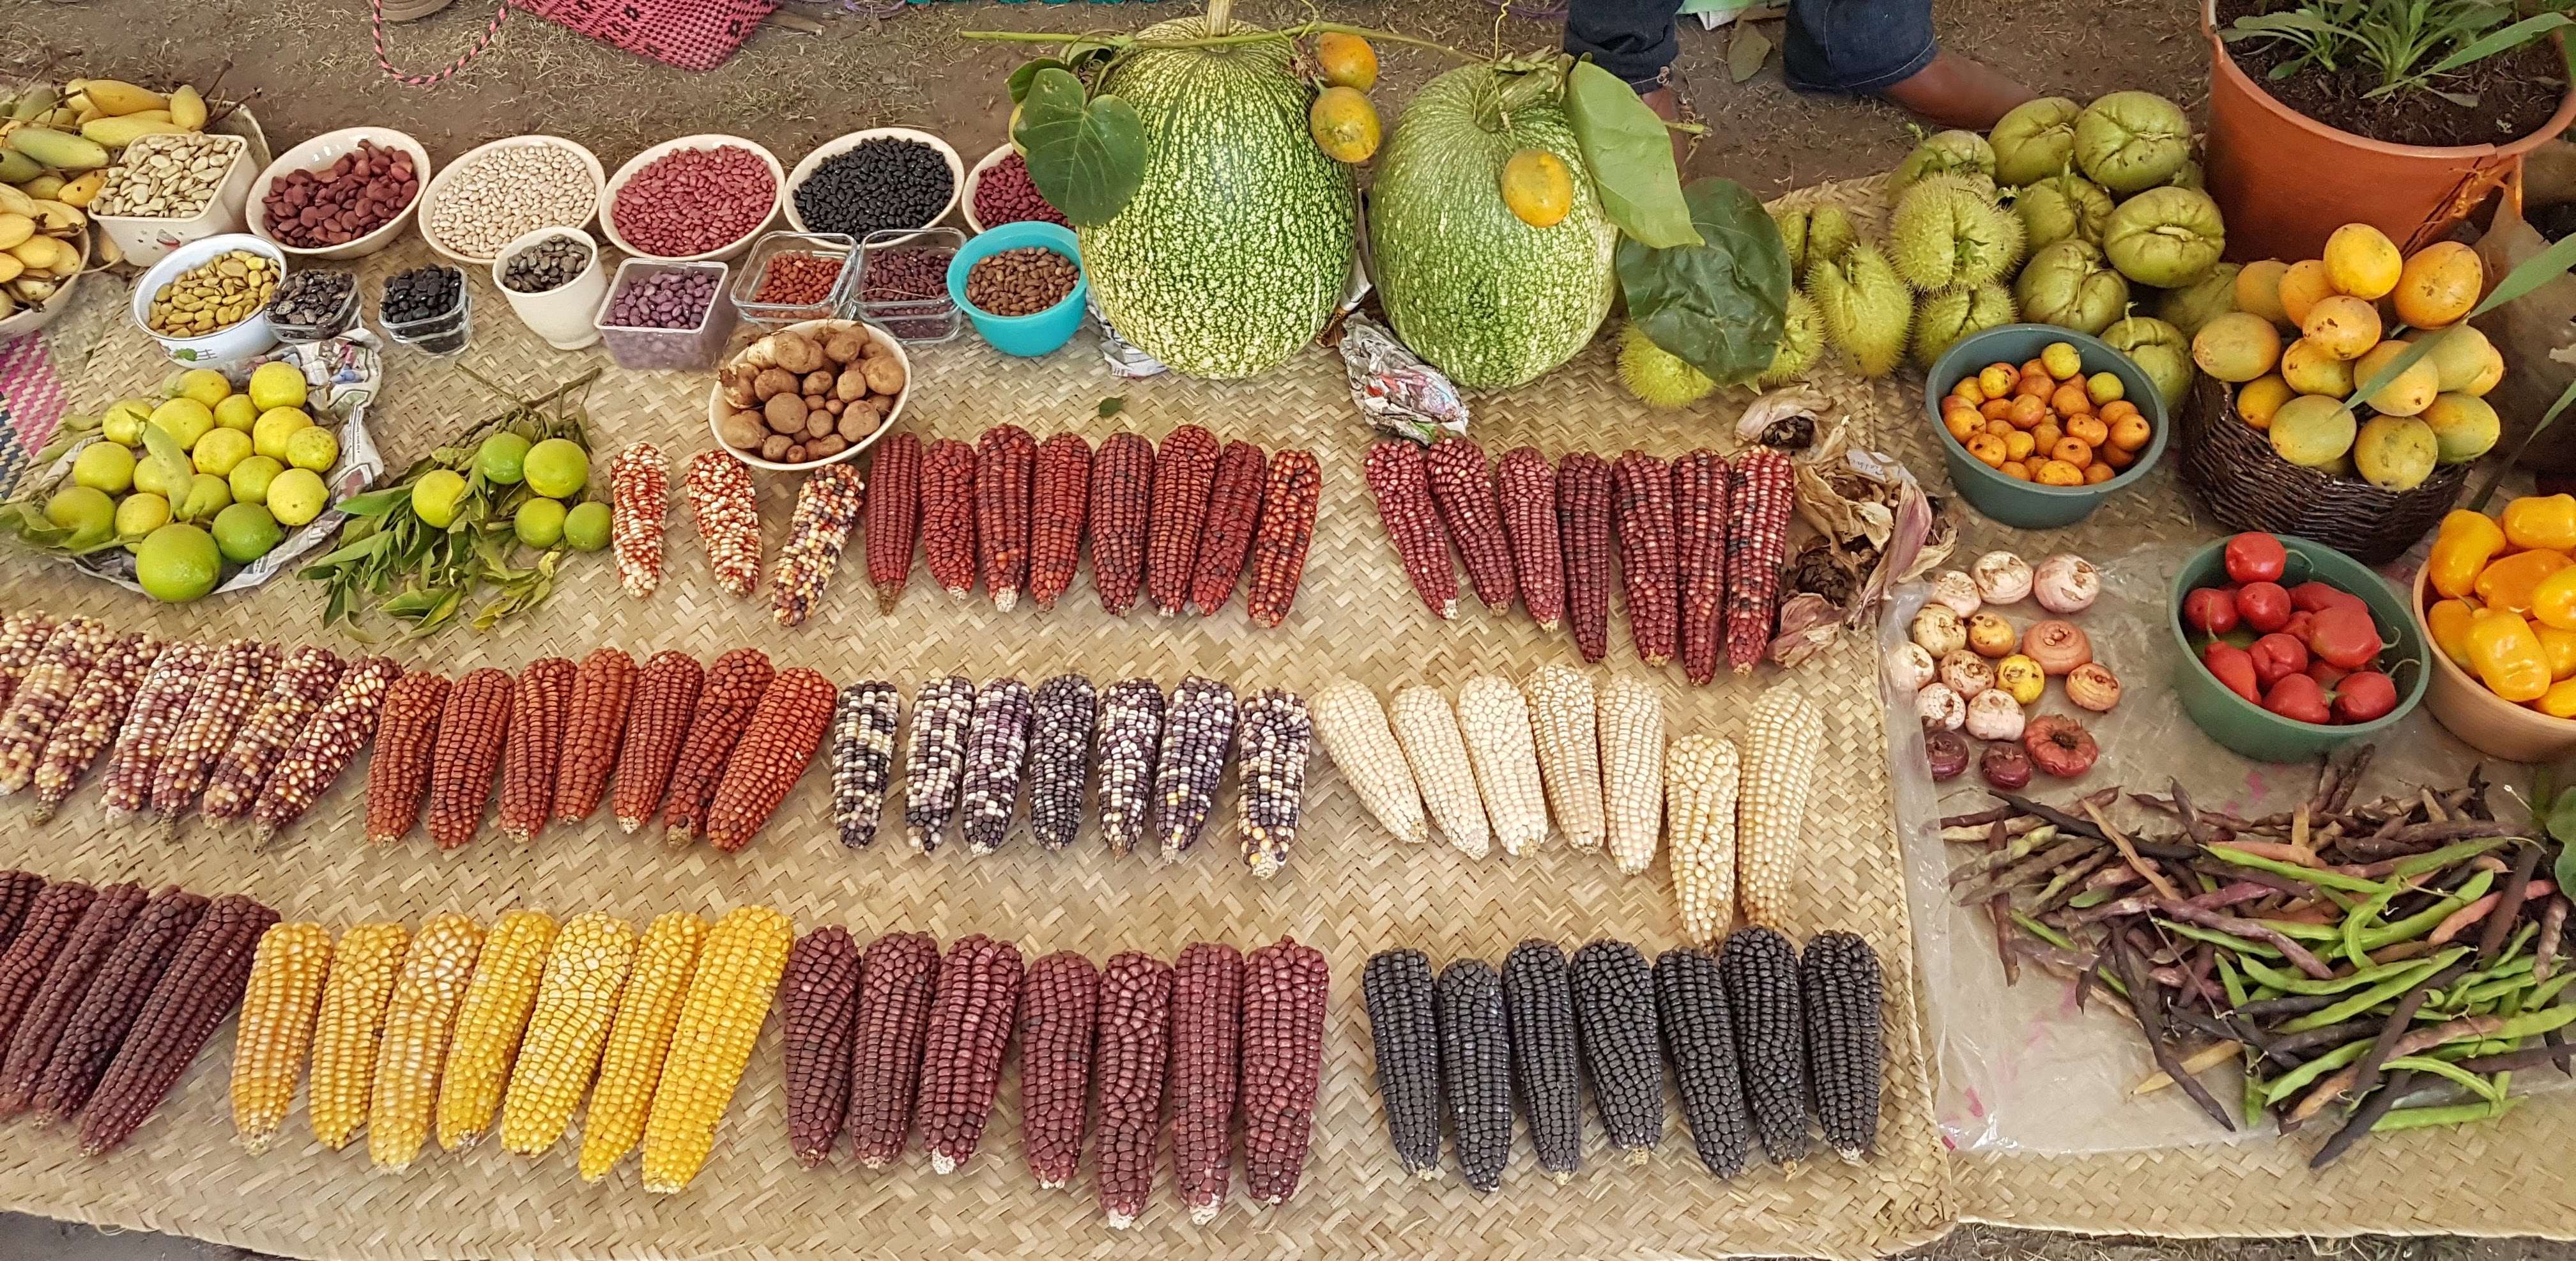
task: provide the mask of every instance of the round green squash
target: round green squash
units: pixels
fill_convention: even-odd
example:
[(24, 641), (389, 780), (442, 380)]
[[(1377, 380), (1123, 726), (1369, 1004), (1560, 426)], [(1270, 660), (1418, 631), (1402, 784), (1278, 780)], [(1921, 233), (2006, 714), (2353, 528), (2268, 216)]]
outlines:
[[(1501, 113), (1496, 98), (1508, 79), (1487, 66), (1468, 66), (1447, 72), (1427, 84), (1408, 103), (1378, 158), (1370, 199), (1371, 275), (1395, 331), (1405, 344), (1465, 389), (1497, 389), (1523, 384), (1564, 362), (1590, 341), (1609, 308), (1614, 293), (1616, 229), (1604, 213), (1564, 112), (1553, 101)], [(1567, 218), (1547, 228), (1533, 227), (1512, 213), (1500, 194), (1500, 172), (1514, 153), (1531, 147), (1555, 152), (1574, 173), (1574, 199)]]

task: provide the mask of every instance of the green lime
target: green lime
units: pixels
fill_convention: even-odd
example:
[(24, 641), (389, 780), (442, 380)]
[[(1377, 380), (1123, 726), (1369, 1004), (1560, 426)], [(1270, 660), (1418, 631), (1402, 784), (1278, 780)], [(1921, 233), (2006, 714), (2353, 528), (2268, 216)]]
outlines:
[(259, 504), (265, 503), (270, 483), (283, 467), (279, 461), (270, 457), (255, 455), (236, 463), (228, 479), (233, 497), (236, 503)]
[(79, 485), (94, 488), (110, 495), (124, 494), (132, 487), (136, 462), (134, 454), (130, 448), (110, 441), (98, 441), (85, 446), (76, 460), (72, 472), (74, 482)]
[(177, 507), (177, 514), (181, 520), (200, 523), (208, 522), (224, 508), (230, 506), (232, 499), (227, 480), (204, 472), (193, 475), (186, 493)]
[(589, 471), (589, 453), (577, 443), (565, 438), (551, 438), (534, 445), (524, 458), (523, 467), (528, 485), (537, 493), (551, 498), (568, 500), (579, 494), (587, 483)]
[(50, 524), (72, 531), (65, 545), (75, 549), (86, 548), (114, 537), (115, 503), (106, 492), (90, 486), (74, 485), (55, 494), (46, 504), (45, 515)]
[(171, 521), (172, 513), (169, 502), (160, 495), (140, 492), (127, 496), (117, 504), (115, 518), (115, 532), (118, 537), (129, 540), (128, 550), (139, 547), (141, 540), (155, 530)]
[(466, 478), (452, 470), (436, 469), (424, 475), (413, 486), (410, 498), (412, 510), (425, 524), (438, 529), (446, 529), (454, 520), (457, 504), (466, 489)]
[(203, 436), (190, 454), (197, 472), (227, 478), (241, 462), (253, 457), (253, 439), (249, 433), (227, 428), (218, 428)]
[(486, 438), (477, 449), (474, 466), (487, 482), (500, 485), (518, 484), (524, 476), (524, 462), (531, 448), (527, 440), (514, 433), (503, 431)]
[(312, 521), (328, 504), (328, 490), (318, 474), (306, 469), (286, 469), (271, 480), (265, 506), (282, 525), (299, 527)]
[(610, 504), (591, 500), (570, 509), (563, 526), (563, 538), (574, 551), (593, 553), (605, 549), (611, 543), (613, 519)]
[(263, 505), (235, 502), (217, 514), (212, 522), (212, 533), (223, 556), (234, 563), (248, 564), (267, 554), (282, 541), (284, 534), (272, 514)]
[(136, 553), (136, 580), (152, 598), (173, 604), (193, 601), (212, 591), (221, 575), (222, 555), (215, 541), (204, 529), (185, 523), (172, 523), (158, 528), (146, 537)]
[(562, 540), (568, 515), (560, 501), (544, 498), (534, 498), (523, 504), (516, 512), (514, 522), (516, 536), (521, 543), (534, 548), (545, 549), (554, 547)]

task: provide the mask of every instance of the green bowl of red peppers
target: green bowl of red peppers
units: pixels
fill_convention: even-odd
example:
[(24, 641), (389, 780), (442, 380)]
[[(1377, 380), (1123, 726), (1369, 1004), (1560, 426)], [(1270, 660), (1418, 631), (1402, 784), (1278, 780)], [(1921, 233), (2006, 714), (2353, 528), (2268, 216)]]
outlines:
[[(2364, 601), (2384, 646), (2374, 664), (2396, 684), (2397, 702), (2387, 713), (2367, 721), (2336, 724), (2305, 722), (2278, 714), (2236, 692), (2203, 664), (2202, 652), (2211, 639), (2187, 624), (2182, 610), (2191, 591), (2231, 583), (2226, 563), (2227, 539), (2215, 540), (2192, 554), (2176, 571), (2169, 590), (2168, 626), (2178, 652), (2172, 684), (2186, 714), (2215, 742), (2253, 761), (2284, 764), (2312, 761), (2349, 742), (2373, 738), (2402, 721), (2419, 704), (2427, 688), (2427, 645), (2402, 596), (2372, 569), (2324, 544), (2295, 536), (2279, 535), (2285, 556), (2281, 586), (2319, 580)], [(2229, 636), (2230, 641), (2251, 638), (2242, 628)]]

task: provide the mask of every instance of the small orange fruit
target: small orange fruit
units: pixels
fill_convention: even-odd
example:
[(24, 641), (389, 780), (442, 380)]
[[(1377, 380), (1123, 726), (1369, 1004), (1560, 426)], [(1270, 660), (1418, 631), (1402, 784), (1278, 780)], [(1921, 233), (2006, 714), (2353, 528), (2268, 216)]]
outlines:
[(2044, 451), (2052, 446), (2064, 436), (2064, 431), (2055, 420), (2045, 420), (2028, 432), (2038, 450)]
[(2282, 277), (2277, 288), (2277, 295), (2283, 311), (2293, 326), (2304, 328), (2309, 309), (2319, 300), (2336, 292), (2322, 260), (2304, 260), (2290, 266)]
[(2018, 480), (2028, 481), (2032, 480), (2032, 474), (2026, 462), (2022, 461), (2008, 461), (1998, 467), (1998, 471)]
[(2084, 471), (2086, 484), (2099, 484), (2110, 480), (2117, 475), (2117, 471), (2107, 463), (2098, 463), (2088, 466)]
[(2017, 429), (2029, 429), (2040, 423), (2049, 413), (2043, 398), (2035, 395), (2023, 394), (2011, 401), (2009, 417), (2010, 423)]
[(2336, 229), (2327, 242), (2322, 260), (2337, 293), (2372, 301), (2391, 292), (2400, 281), (2404, 261), (2396, 245), (2376, 227), (2362, 223), (2348, 223)]
[(2126, 469), (2138, 458), (2138, 451), (2124, 450), (2115, 445), (2104, 447), (2097, 451), (2098, 463), (2116, 469)]
[(2080, 440), (2088, 446), (2098, 447), (2108, 440), (2109, 426), (2098, 417), (2085, 416), (2070, 419), (2066, 426), (2066, 436)]
[(1961, 380), (1953, 389), (1950, 396), (1961, 399), (1971, 404), (1982, 404), (1987, 397), (1976, 376), (1970, 376)]
[(2312, 305), (2302, 323), (2303, 339), (2333, 359), (2348, 361), (2359, 358), (2379, 343), (2383, 329), (2381, 316), (2371, 302), (2355, 296), (2335, 294), (2320, 299)]
[(1570, 168), (1557, 154), (1543, 149), (1524, 149), (1514, 154), (1506, 163), (1500, 178), (1501, 196), (1513, 213), (1524, 222), (1539, 229), (1555, 226), (1570, 214), (1575, 190)]
[(2008, 459), (2014, 461), (2025, 460), (2036, 448), (2036, 441), (2031, 433), (2017, 430), (2004, 436)]
[(2001, 398), (2010, 394), (2021, 374), (2009, 364), (1999, 362), (1984, 368), (1976, 378), (1981, 389), (1988, 398)]
[(2093, 462), (2094, 456), (2093, 447), (2079, 438), (2068, 436), (2050, 448), (2048, 453), (2052, 462), (2062, 462), (2080, 470)]
[(2151, 427), (2142, 415), (2129, 415), (2112, 425), (2107, 435), (2107, 445), (2101, 447), (2100, 454), (2116, 451), (2125, 455), (2143, 449), (2152, 438)]
[(1990, 399), (1979, 407), (1980, 414), (1989, 420), (2006, 419), (2010, 416), (2013, 404), (2013, 399), (2007, 396)]
[[(1309, 109), (1310, 136), (1325, 154), (1338, 162), (1355, 165), (1369, 161), (1381, 140), (1381, 123), (1370, 99), (1356, 88), (1333, 85), (1319, 94)], [(1508, 173), (1505, 182), (1507, 203), (1510, 198)]]
[(2288, 265), (2276, 259), (2267, 259), (2244, 265), (2236, 278), (2234, 292), (2237, 309), (2261, 316), (2278, 326), (2296, 327), (2283, 307), (2281, 289)]
[(2043, 485), (2066, 486), (2083, 485), (2083, 471), (2074, 465), (2060, 460), (2052, 459), (2042, 463), (2036, 472), (2034, 480)]
[(1365, 38), (1344, 32), (1326, 32), (1317, 38), (1316, 57), (1322, 76), (1328, 84), (1364, 92), (1370, 89), (1378, 77), (1379, 65), (1374, 49)]
[(1999, 467), (2007, 461), (2007, 451), (2003, 439), (1989, 434), (1973, 436), (1964, 444), (1971, 455), (1990, 467)]
[(2400, 280), (2392, 295), (2398, 318), (2411, 327), (2428, 330), (2445, 327), (2465, 317), (2479, 299), (2483, 285), (2483, 264), (2473, 248), (2457, 242), (2445, 241), (2428, 246), (2406, 261)]
[(2062, 416), (2090, 415), (2095, 409), (2082, 381), (2070, 380), (2060, 384), (2051, 397), (2051, 407)]

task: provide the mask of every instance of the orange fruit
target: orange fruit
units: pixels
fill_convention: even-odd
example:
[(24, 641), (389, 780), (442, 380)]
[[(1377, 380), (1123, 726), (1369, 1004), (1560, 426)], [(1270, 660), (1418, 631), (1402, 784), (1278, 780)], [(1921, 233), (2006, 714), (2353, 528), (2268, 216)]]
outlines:
[(2028, 481), (2032, 480), (2032, 475), (2026, 462), (2022, 461), (2008, 461), (1998, 467), (1998, 471), (2018, 480)]
[(2234, 292), (2237, 309), (2262, 316), (2279, 326), (2295, 326), (2283, 307), (2281, 288), (2289, 266), (2277, 259), (2267, 259), (2244, 265), (2236, 278)]
[(2032, 433), (2017, 431), (2003, 436), (2009, 460), (2017, 461), (2026, 459), (2038, 447)]
[(1372, 87), (1379, 74), (1378, 60), (1372, 46), (1362, 36), (1341, 32), (1325, 32), (1316, 42), (1316, 59), (1323, 78), (1331, 86), (1346, 87), (1364, 92)]
[(2098, 463), (2087, 466), (2084, 471), (2086, 484), (2099, 484), (2110, 480), (2117, 475), (2117, 470), (2107, 463)]
[(2084, 472), (2074, 465), (2060, 460), (2051, 459), (2041, 464), (2033, 480), (2044, 485), (2067, 486), (2083, 485)]
[(1973, 436), (1964, 444), (1972, 456), (1990, 467), (1999, 467), (2006, 462), (2007, 452), (2003, 439), (1988, 434)]
[(1514, 154), (1506, 163), (1500, 178), (1501, 197), (1514, 214), (1524, 222), (1539, 229), (1555, 226), (1570, 214), (1575, 193), (1571, 170), (1559, 155), (1543, 149), (1524, 149)]
[(2305, 260), (2291, 265), (2284, 273), (2277, 288), (2279, 302), (2291, 325), (2303, 328), (2310, 308), (2317, 301), (2336, 292), (2329, 277), (2325, 264), (2320, 260)]
[(2077, 439), (2089, 446), (2098, 447), (2108, 441), (2109, 425), (2098, 417), (2084, 416), (2070, 419), (2066, 426), (2066, 436)]
[(2391, 292), (2400, 281), (2404, 260), (2396, 245), (2379, 229), (2364, 223), (2349, 223), (2333, 231), (2326, 245), (2323, 260), (2335, 292), (2371, 301)]
[(2030, 394), (2021, 394), (2012, 401), (2008, 418), (2011, 424), (2017, 429), (2029, 429), (2038, 424), (2047, 416), (2048, 410), (2042, 397)]
[(2106, 456), (2115, 451), (2125, 455), (2144, 449), (2152, 437), (2151, 427), (2143, 416), (2133, 414), (2121, 419), (2110, 427), (2106, 436), (2108, 444), (2099, 446), (2099, 453)]
[[(1368, 161), (1380, 144), (1381, 134), (1380, 120), (1369, 98), (1356, 88), (1333, 85), (1319, 94), (1309, 109), (1310, 136), (1324, 153), (1338, 162), (1355, 165)], [(1506, 200), (1510, 201), (1510, 181), (1507, 173), (1505, 182)]]
[(2466, 316), (2479, 299), (2483, 285), (2483, 265), (2475, 250), (2464, 244), (2446, 241), (2427, 246), (2405, 262), (2400, 281), (2391, 296), (2399, 319), (2409, 326), (2426, 330), (2445, 327)]
[(2354, 386), (2350, 363), (2329, 354), (2316, 344), (2302, 338), (2291, 343), (2283, 352), (2279, 366), (2280, 374), (2295, 393), (2302, 395), (2325, 395), (2340, 399), (2350, 395)]
[(2062, 462), (2080, 470), (2093, 462), (2093, 447), (2079, 438), (2070, 436), (2062, 439), (2048, 450), (2052, 462)]
[(2097, 453), (2100, 463), (2115, 469), (2126, 469), (2137, 459), (2137, 451), (2124, 449), (2116, 445), (2102, 447)]
[(2081, 381), (2070, 380), (2059, 385), (2050, 400), (2052, 408), (2062, 416), (2090, 415), (2094, 411), (2092, 402)]
[(2045, 420), (2028, 432), (2036, 447), (2043, 451), (2052, 446), (2064, 436), (2064, 431), (2055, 420)]
[(2237, 392), (2236, 407), (2238, 414), (2249, 426), (2258, 430), (2268, 430), (2273, 415), (2295, 392), (2282, 376), (2274, 373), (2247, 383)]
[(2346, 361), (2357, 359), (2379, 344), (2383, 328), (2380, 314), (2369, 301), (2354, 296), (2335, 294), (2320, 299), (2312, 305), (2301, 323), (2303, 339), (2331, 358)]

